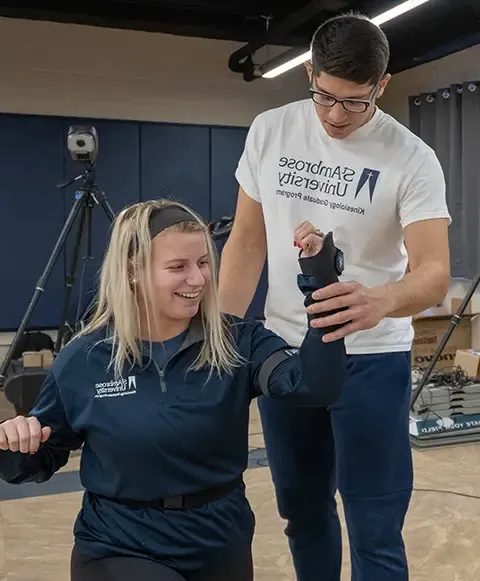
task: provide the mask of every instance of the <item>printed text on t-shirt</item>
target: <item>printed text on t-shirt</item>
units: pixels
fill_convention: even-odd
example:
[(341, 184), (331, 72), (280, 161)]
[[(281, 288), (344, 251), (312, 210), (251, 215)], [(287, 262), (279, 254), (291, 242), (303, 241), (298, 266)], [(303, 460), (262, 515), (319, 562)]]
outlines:
[(278, 174), (278, 184), (283, 189), (288, 186), (326, 195), (344, 198), (351, 190), (355, 189), (354, 198), (358, 196), (363, 187), (368, 183), (369, 197), (371, 203), (380, 172), (367, 168), (362, 168), (360, 177), (356, 180), (358, 169), (340, 165), (332, 166), (324, 164), (322, 160), (314, 162), (283, 156), (278, 161), (278, 165), (281, 170)]

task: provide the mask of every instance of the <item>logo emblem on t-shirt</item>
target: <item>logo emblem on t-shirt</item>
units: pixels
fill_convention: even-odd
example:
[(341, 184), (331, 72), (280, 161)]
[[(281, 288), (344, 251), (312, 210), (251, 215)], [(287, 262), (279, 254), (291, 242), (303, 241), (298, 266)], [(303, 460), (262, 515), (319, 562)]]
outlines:
[(380, 173), (380, 171), (367, 168), (365, 168), (362, 173), (358, 182), (354, 198), (355, 200), (367, 183), (368, 183), (370, 202), (372, 202), (372, 200)]
[(135, 394), (136, 392), (136, 376), (130, 376), (126, 379), (124, 378), (117, 380), (113, 380), (95, 384), (95, 398), (118, 397)]

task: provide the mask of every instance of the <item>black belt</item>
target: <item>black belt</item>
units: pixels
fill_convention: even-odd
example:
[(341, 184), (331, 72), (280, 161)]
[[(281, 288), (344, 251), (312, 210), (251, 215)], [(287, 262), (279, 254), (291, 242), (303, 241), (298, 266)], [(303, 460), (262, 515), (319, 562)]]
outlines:
[(124, 505), (139, 508), (172, 509), (179, 509), (198, 508), (220, 499), (236, 489), (245, 486), (242, 477), (224, 484), (214, 487), (190, 494), (150, 500), (138, 500), (107, 497), (96, 493), (95, 496), (109, 500)]

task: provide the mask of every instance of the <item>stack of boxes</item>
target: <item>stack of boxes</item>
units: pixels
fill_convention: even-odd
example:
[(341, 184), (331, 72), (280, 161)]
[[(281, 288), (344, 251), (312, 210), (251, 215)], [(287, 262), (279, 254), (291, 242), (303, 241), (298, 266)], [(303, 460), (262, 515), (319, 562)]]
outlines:
[[(470, 439), (480, 432), (480, 314), (472, 312), (472, 307), (469, 303), (460, 321), (451, 334), (450, 338), (435, 365), (432, 375), (437, 371), (450, 372), (459, 369), (467, 376), (468, 381), (455, 383), (454, 377), (443, 384), (435, 381), (427, 381), (416, 403), (417, 411), (411, 415), (410, 433), (415, 436), (423, 436), (434, 438), (445, 435), (455, 439), (464, 438), (467, 431)], [(415, 335), (412, 351), (412, 365), (414, 372), (414, 378), (420, 379), (432, 360), (439, 345), (451, 325), (452, 318), (460, 306), (462, 299), (452, 299), (450, 308), (441, 307), (429, 310), (415, 317), (413, 321)]]
[(51, 367), (53, 362), (53, 353), (49, 350), (45, 349), (40, 351), (27, 351), (23, 353), (22, 358), (23, 365), (25, 369), (40, 368), (47, 369)]
[[(472, 307), (469, 303), (460, 321), (454, 330), (434, 369), (444, 371), (449, 371), (460, 366), (470, 377), (480, 380), (480, 313), (472, 313)], [(430, 309), (414, 317), (413, 322), (415, 334), (412, 350), (412, 367), (422, 370), (428, 367), (440, 342), (450, 326), (452, 317), (457, 311), (463, 299), (452, 299), (450, 308), (440, 307)]]

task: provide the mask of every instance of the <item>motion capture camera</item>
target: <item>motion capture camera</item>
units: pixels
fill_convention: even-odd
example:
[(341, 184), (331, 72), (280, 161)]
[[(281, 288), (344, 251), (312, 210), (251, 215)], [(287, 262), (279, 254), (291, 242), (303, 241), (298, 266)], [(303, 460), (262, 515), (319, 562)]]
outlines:
[(67, 146), (71, 156), (74, 161), (88, 162), (93, 163), (95, 162), (98, 152), (98, 136), (95, 127), (91, 126), (71, 126), (68, 131)]

